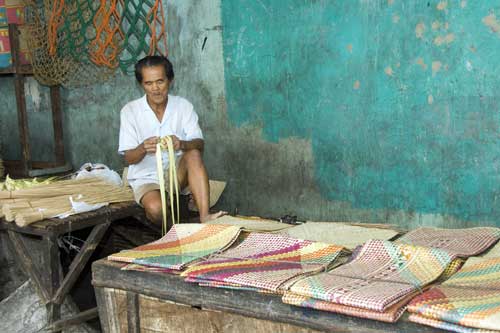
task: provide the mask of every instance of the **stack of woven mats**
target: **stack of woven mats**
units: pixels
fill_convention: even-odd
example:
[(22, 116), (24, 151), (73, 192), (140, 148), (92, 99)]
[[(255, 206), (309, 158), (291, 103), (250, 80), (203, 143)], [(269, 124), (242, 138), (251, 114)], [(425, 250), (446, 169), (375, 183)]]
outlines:
[(148, 270), (174, 273), (179, 272), (185, 268), (187, 264), (203, 258), (216, 252), (222, 251), (232, 245), (240, 234), (241, 228), (235, 226), (219, 225), (195, 224), (178, 224), (173, 226), (167, 234), (157, 241), (129, 250), (122, 251), (116, 254), (109, 256), (108, 259), (132, 264), (125, 267), (125, 269)]
[(252, 233), (238, 245), (222, 253), (213, 255), (207, 260), (192, 265), (181, 274), (186, 277), (186, 281), (199, 283), (205, 286), (250, 290), (275, 293), (281, 293), (298, 277), (308, 274), (319, 272), (340, 262), (339, 258), (343, 252), (343, 247), (330, 244), (296, 239), (282, 234)]
[(358, 255), (351, 262), (333, 270), (297, 281), (282, 297), (285, 303), (383, 321), (396, 322), (404, 311), (407, 303), (441, 275), (457, 257), (466, 257), (481, 253), (490, 247), (499, 237), (498, 228), (480, 228), (453, 230), (422, 228), (408, 233), (396, 243), (380, 240), (369, 240), (362, 248)]
[[(492, 250), (485, 257), (468, 259), (462, 269), (442, 284), (433, 288), (412, 300), (407, 308), (411, 314), (409, 319), (415, 322), (443, 329), (459, 332), (481, 333), (486, 332), (500, 332), (500, 252)], [(500, 244), (493, 249), (500, 249)]]

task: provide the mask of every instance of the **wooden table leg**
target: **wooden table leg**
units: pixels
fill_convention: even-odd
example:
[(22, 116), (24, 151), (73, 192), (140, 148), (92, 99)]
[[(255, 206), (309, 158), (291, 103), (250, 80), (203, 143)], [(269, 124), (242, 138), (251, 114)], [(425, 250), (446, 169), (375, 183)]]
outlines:
[[(48, 325), (51, 325), (57, 321), (61, 318), (61, 305), (55, 302), (52, 298), (56, 292), (60, 285), (60, 280), (62, 272), (60, 261), (60, 254), (56, 236), (50, 236), (48, 237), (44, 237), (44, 241), (46, 242), (46, 249), (47, 247), (46, 257), (48, 269), (47, 280), (48, 291), (50, 296), (50, 301), (46, 304), (47, 312), (47, 319)], [(60, 330), (54, 330), (55, 332)]]
[(52, 301), (59, 304), (63, 302), (64, 298), (71, 289), (93, 253), (112, 222), (109, 222), (104, 224), (98, 225), (93, 228), (90, 234), (87, 238), (84, 245), (78, 254), (71, 263), (69, 270), (64, 279), (56, 291)]
[(8, 231), (10, 243), (12, 246), (13, 253), (17, 256), (22, 267), (25, 272), (30, 278), (34, 285), (35, 289), (40, 297), (43, 303), (47, 304), (51, 298), (51, 293), (47, 290), (45, 282), (39, 268), (35, 263), (33, 259), (22, 240), (22, 237), (17, 233), (11, 230)]

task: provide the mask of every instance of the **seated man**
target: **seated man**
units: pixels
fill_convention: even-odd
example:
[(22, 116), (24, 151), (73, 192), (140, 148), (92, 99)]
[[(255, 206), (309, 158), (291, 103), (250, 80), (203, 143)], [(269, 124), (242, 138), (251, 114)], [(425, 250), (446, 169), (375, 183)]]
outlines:
[(174, 77), (173, 66), (166, 57), (158, 56), (147, 56), (139, 61), (135, 66), (135, 75), (145, 92), (144, 96), (125, 105), (121, 111), (121, 117), (119, 141), (119, 153), (124, 155), (125, 160), (129, 165), (128, 180), (133, 190), (136, 201), (144, 207), (148, 218), (152, 222), (162, 224), (162, 209), (159, 182), (156, 167), (156, 160), (155, 155), (157, 142), (164, 136), (171, 136), (175, 151), (176, 161), (168, 161), (168, 154), (163, 154), (164, 167), (170, 162), (176, 163), (179, 186), (180, 190), (189, 185), (190, 190), (200, 213), (200, 219), (202, 223), (220, 216), (226, 212), (209, 213), (209, 185), (207, 173), (202, 158), (204, 142), (197, 115), (193, 109), (193, 105), (184, 98), (167, 94)]

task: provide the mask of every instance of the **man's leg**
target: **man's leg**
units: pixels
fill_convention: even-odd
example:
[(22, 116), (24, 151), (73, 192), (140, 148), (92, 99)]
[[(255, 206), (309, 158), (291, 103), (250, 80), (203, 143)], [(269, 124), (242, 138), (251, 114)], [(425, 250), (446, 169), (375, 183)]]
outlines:
[(227, 213), (222, 211), (212, 214), (209, 213), (209, 197), (210, 199), (209, 185), (207, 172), (202, 159), (202, 153), (198, 150), (194, 149), (184, 152), (179, 163), (177, 172), (180, 188), (183, 188), (188, 185), (192, 193), (200, 214), (200, 220), (202, 223), (219, 217)]
[(145, 209), (146, 217), (152, 222), (160, 226), (162, 225), (162, 208), (160, 190), (152, 190), (143, 195), (141, 199), (141, 203)]

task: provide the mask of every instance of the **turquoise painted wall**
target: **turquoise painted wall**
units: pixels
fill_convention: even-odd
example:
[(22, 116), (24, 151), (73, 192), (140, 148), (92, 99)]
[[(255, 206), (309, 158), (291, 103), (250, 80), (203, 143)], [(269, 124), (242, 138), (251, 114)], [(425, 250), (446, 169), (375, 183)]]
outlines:
[[(500, 206), (496, 203), (500, 192), (500, 92), (500, 1), (428, 1), (414, 0), (332, 1), (298, 0), (281, 1), (267, 0), (222, 0), (223, 43), (227, 113), (231, 124), (239, 127), (256, 126), (261, 128), (264, 140), (273, 144), (293, 137), (311, 142), (313, 159), (313, 178), (324, 200), (346, 202), (358, 210), (388, 210), (449, 216), (457, 219), (498, 223), (500, 216)], [(272, 174), (288, 167), (285, 160), (281, 165), (264, 166)]]

